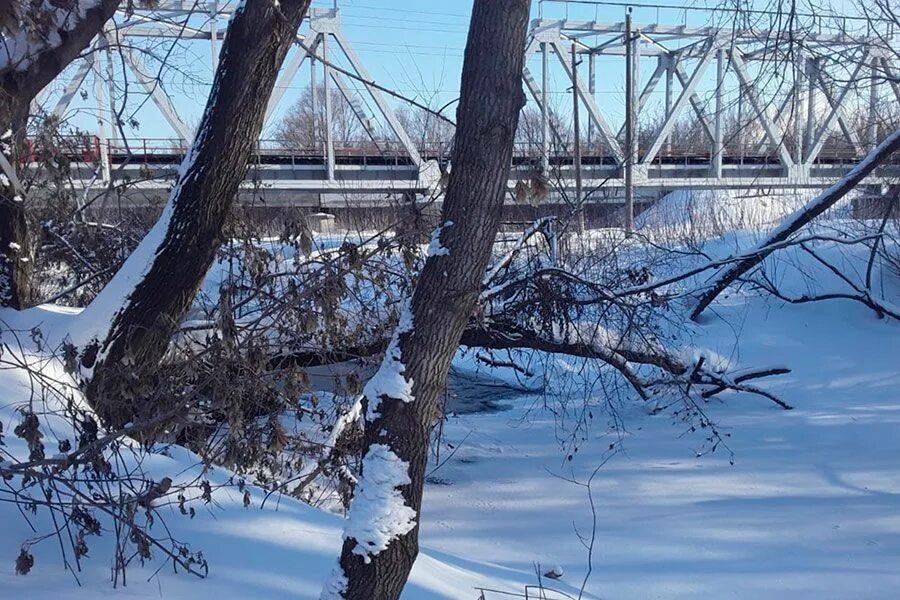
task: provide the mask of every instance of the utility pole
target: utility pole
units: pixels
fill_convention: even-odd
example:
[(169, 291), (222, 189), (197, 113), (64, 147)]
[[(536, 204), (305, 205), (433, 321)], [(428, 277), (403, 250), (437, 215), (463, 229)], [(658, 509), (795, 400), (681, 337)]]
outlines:
[[(588, 55), (588, 90), (592, 99), (596, 100), (595, 96), (596, 92), (595, 71), (595, 54), (591, 51)], [(593, 120), (589, 118), (588, 122), (587, 139), (589, 153), (594, 151), (594, 140), (593, 129), (594, 125)]]
[(109, 43), (109, 39), (105, 33), (104, 38), (106, 41), (105, 51), (106, 63), (106, 79), (108, 95), (108, 103), (110, 114), (109, 122), (110, 126), (110, 139), (114, 147), (118, 142), (118, 124), (117, 119), (118, 117), (115, 103), (116, 91), (114, 73), (113, 55)]
[(585, 223), (584, 208), (582, 202), (581, 146), (580, 139), (579, 107), (578, 96), (578, 69), (576, 44), (573, 42), (571, 46), (571, 51), (573, 107), (574, 143), (574, 165), (576, 186), (575, 199), (575, 204), (577, 212), (577, 225), (579, 234), (583, 234), (585, 230)]
[(326, 168), (327, 177), (328, 181), (334, 181), (335, 177), (335, 165), (334, 144), (332, 126), (332, 105), (330, 89), (330, 83), (331, 73), (329, 65), (328, 45), (328, 33), (323, 33), (321, 40), (323, 70), (323, 87), (325, 116), (324, 125)]
[(877, 67), (878, 59), (873, 57), (871, 65), (871, 78), (869, 100), (869, 106), (867, 140), (869, 148), (876, 148), (878, 141), (878, 110), (879, 88), (879, 82), (880, 76)]
[[(814, 57), (808, 57), (806, 64), (806, 73), (807, 91), (806, 106), (807, 110), (806, 121), (804, 131), (804, 143), (807, 153), (811, 151), (814, 142), (816, 122), (816, 113), (817, 95), (816, 82), (818, 79), (819, 59)], [(803, 159), (807, 161), (808, 155)]]
[[(673, 104), (673, 89), (675, 69), (675, 57), (670, 52), (666, 58), (667, 64), (666, 69), (665, 92), (665, 117), (668, 118), (671, 113)], [(665, 145), (665, 151), (670, 156), (672, 152), (672, 136), (670, 134), (666, 136)]]
[(549, 177), (549, 172), (550, 137), (549, 122), (549, 101), (548, 46), (546, 42), (541, 42), (542, 63), (541, 116), (542, 129), (541, 132), (541, 171), (542, 177)]
[(626, 9), (625, 24), (625, 44), (626, 72), (625, 91), (626, 95), (625, 104), (625, 151), (624, 155), (625, 163), (624, 184), (625, 200), (625, 228), (628, 233), (633, 231), (634, 210), (633, 201), (633, 166), (635, 154), (634, 149), (634, 78), (632, 24), (631, 7)]
[(792, 107), (794, 143), (794, 162), (800, 165), (804, 162), (804, 143), (803, 120), (806, 116), (805, 101), (806, 88), (804, 80), (805, 74), (803, 67), (804, 58), (801, 54), (794, 62), (794, 91), (792, 97)]
[(715, 98), (714, 135), (711, 160), (711, 175), (718, 180), (722, 179), (723, 169), (724, 137), (723, 127), (724, 113), (724, 99), (725, 51), (722, 47), (717, 50), (717, 68)]
[(317, 67), (316, 60), (318, 53), (318, 47), (319, 41), (317, 36), (321, 35), (317, 33), (312, 41), (312, 47), (316, 50), (310, 56), (310, 73), (311, 105), (313, 117), (311, 121), (312, 135), (312, 147), (314, 151), (319, 149), (318, 140), (318, 128), (317, 126), (319, 117), (318, 108), (318, 104)]
[(738, 84), (737, 113), (737, 144), (740, 155), (740, 163), (742, 167), (744, 163), (745, 147), (744, 130), (743, 105), (743, 87)]
[[(98, 57), (94, 64), (94, 88), (97, 110), (97, 114), (99, 149), (102, 180), (109, 183), (111, 176), (111, 167), (109, 153), (110, 124), (114, 112), (110, 111), (106, 103), (106, 93), (103, 80), (101, 63)], [(109, 46), (107, 38), (102, 35), (99, 39), (98, 50), (105, 51)]]
[(218, 4), (217, 0), (214, 0), (208, 4), (209, 16), (210, 45), (211, 53), (211, 65), (214, 73), (218, 64), (219, 51), (218, 44), (218, 27), (217, 23), (218, 9)]

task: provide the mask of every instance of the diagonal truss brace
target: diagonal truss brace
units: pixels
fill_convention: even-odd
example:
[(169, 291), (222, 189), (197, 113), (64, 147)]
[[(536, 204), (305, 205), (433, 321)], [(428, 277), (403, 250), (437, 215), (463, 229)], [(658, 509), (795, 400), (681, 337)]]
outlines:
[(639, 163), (643, 165), (648, 165), (654, 160), (666, 138), (670, 133), (684, 106), (695, 92), (698, 82), (702, 77), (717, 50), (716, 44), (710, 42), (694, 72), (690, 77), (672, 108), (656, 135), (645, 155)]
[[(587, 109), (591, 118), (597, 126), (599, 130), (604, 142), (610, 150), (618, 163), (624, 163), (624, 155), (621, 147), (614, 135), (608, 123), (596, 103), (594, 99), (585, 88), (581, 78), (577, 78), (576, 90), (579, 97)], [(566, 55), (561, 49), (559, 45), (555, 40), (547, 43), (550, 43), (570, 82), (573, 82), (574, 77), (571, 67), (567, 61)]]
[[(692, 93), (689, 98), (690, 103), (703, 129), (710, 141), (714, 141), (713, 127), (710, 120), (705, 111), (702, 103), (699, 97), (696, 93)], [(683, 88), (687, 86), (689, 79), (679, 59), (672, 57), (674, 65), (674, 70), (675, 74), (678, 79), (680, 84)]]
[(892, 89), (897, 102), (900, 103), (900, 77), (893, 69), (889, 63), (887, 58), (883, 57), (881, 59), (881, 63), (887, 76), (889, 83)]
[(310, 54), (316, 52), (319, 46), (321, 39), (320, 35), (316, 35), (313, 41), (309, 46), (307, 51), (302, 44), (304, 40), (302, 36), (297, 36), (297, 40), (300, 44), (298, 51), (292, 57), (278, 78), (275, 87), (267, 105), (264, 122), (268, 124), (275, 110), (288, 89), (289, 85)]
[(740, 84), (743, 89), (763, 127), (770, 142), (777, 150), (780, 160), (785, 167), (790, 168), (795, 165), (784, 143), (783, 134), (778, 126), (773, 122), (759, 98), (753, 86), (747, 71), (746, 66), (738, 51), (732, 50), (729, 54), (731, 63), (735, 70)]
[(406, 150), (412, 161), (420, 169), (423, 165), (423, 161), (418, 151), (391, 108), (387, 103), (381, 91), (369, 83), (373, 80), (350, 44), (338, 29), (331, 32), (356, 74), (361, 78), (364, 85), (390, 127)]
[(856, 129), (852, 126), (852, 122), (843, 105), (836, 102), (830, 90), (825, 87), (824, 79), (819, 74), (818, 78), (822, 83), (823, 94), (830, 106), (836, 108), (837, 112), (837, 121), (841, 129), (843, 134), (851, 144), (855, 153), (858, 154), (863, 154), (863, 147)]
[(67, 109), (78, 90), (84, 82), (93, 65), (94, 59), (94, 52), (87, 54), (79, 66), (72, 80), (66, 86), (61, 96), (54, 107), (51, 114), (56, 118), (60, 118)]
[(856, 152), (861, 153), (861, 145), (855, 130), (846, 126), (843, 119), (843, 104), (867, 57), (867, 53), (860, 62), (858, 62), (852, 75), (845, 86), (840, 90), (836, 98), (831, 95), (820, 74), (817, 78), (821, 81), (823, 90), (830, 106), (830, 110), (826, 116), (805, 159), (805, 163), (812, 164), (816, 159), (821, 151), (835, 120), (838, 120), (843, 132), (853, 145)]
[[(664, 57), (660, 56), (657, 62), (656, 68), (639, 96), (638, 101), (637, 114), (640, 114), (641, 110), (645, 105), (650, 96), (654, 91), (661, 78), (666, 71), (666, 62)], [(624, 123), (619, 129), (617, 135), (620, 137), (624, 135), (625, 127)]]
[[(796, 92), (796, 85), (792, 84), (789, 92), (780, 102), (780, 104), (773, 113), (773, 122), (783, 130), (787, 128), (790, 115), (787, 115), (788, 107), (791, 103)], [(760, 135), (758, 140), (753, 147), (753, 152), (761, 152), (765, 151), (768, 142), (768, 138), (764, 130)], [(770, 104), (769, 109), (775, 105)]]
[(147, 75), (145, 66), (131, 47), (121, 46), (123, 58), (137, 77), (140, 84), (150, 96), (166, 120), (187, 144), (193, 139), (193, 133), (191, 129), (179, 116), (169, 97), (162, 88), (160, 83), (157, 79)]
[[(309, 59), (314, 63), (320, 45), (324, 34), (314, 35), (312, 41), (308, 46), (304, 45), (305, 37), (298, 35), (297, 39), (299, 49), (290, 60), (279, 77), (272, 95), (267, 106), (264, 122), (268, 124), (291, 83), (306, 60)], [(372, 119), (368, 114), (360, 97), (348, 84), (345, 78), (337, 70), (330, 70), (331, 78), (347, 102), (352, 111), (371, 140), (377, 145), (378, 143), (375, 125)]]
[[(546, 114), (543, 99), (543, 91), (542, 87), (538, 85), (530, 70), (526, 65), (523, 69), (523, 81), (530, 94), (536, 103), (538, 108), (541, 112), (542, 116)], [(532, 39), (527, 46), (524, 57), (524, 64), (527, 65), (529, 59), (540, 49), (542, 42), (537, 39)], [(546, 125), (553, 135), (560, 147), (564, 147), (564, 141), (562, 136), (553, 122), (548, 119)]]
[[(543, 111), (542, 90), (535, 80), (532, 74), (528, 68), (524, 66), (523, 73), (523, 80), (530, 94), (536, 103), (538, 108)], [(552, 120), (548, 123), (554, 137), (559, 145), (563, 146), (564, 142), (562, 137)]]
[(379, 143), (375, 124), (371, 116), (368, 115), (365, 107), (360, 97), (349, 85), (346, 79), (338, 71), (330, 70), (331, 78), (339, 90), (371, 141), (378, 147)]

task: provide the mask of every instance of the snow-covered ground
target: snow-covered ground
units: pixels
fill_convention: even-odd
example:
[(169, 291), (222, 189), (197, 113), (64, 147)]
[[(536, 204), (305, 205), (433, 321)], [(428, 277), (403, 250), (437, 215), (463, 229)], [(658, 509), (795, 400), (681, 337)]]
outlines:
[[(592, 485), (597, 517), (593, 572), (587, 589), (604, 598), (894, 598), (900, 586), (900, 471), (896, 459), (900, 450), (900, 326), (880, 321), (864, 308), (845, 303), (784, 306), (749, 299), (716, 308), (725, 317), (701, 328), (698, 340), (727, 354), (736, 333), (740, 336), (740, 362), (754, 365), (787, 364), (794, 372), (768, 385), (796, 407), (788, 413), (758, 398), (734, 396), (708, 406), (710, 415), (731, 435), (727, 442), (734, 454), (733, 467), (724, 449), (696, 458), (704, 439), (702, 432), (685, 433), (685, 425), (662, 414), (650, 417), (637, 407), (624, 416), (628, 433), (622, 449), (600, 470)], [(544, 412), (526, 412), (528, 401), (507, 412), (451, 418), (445, 429), (448, 440), (463, 442), (453, 458), (433, 475), (447, 483), (426, 488), (423, 537), (430, 546), (477, 561), (492, 561), (526, 572), (536, 563), (562, 565), (567, 583), (577, 583), (584, 576), (587, 554), (574, 531), (590, 536), (591, 516), (586, 490), (554, 475), (585, 480), (605, 455), (604, 438), (583, 445), (571, 463), (556, 443), (554, 420)]]
[[(426, 486), (421, 531), (422, 550), (404, 598), (479, 598), (477, 587), (524, 594), (526, 584), (538, 584), (537, 574), (561, 567), (562, 579), (543, 583), (576, 598), (588, 570), (588, 544), (593, 537), (592, 571), (585, 585), (585, 598), (895, 598), (900, 582), (900, 418), (900, 323), (877, 319), (867, 308), (844, 300), (792, 306), (751, 294), (736, 294), (714, 304), (715, 317), (689, 331), (693, 343), (746, 366), (789, 365), (792, 373), (764, 384), (796, 407), (788, 412), (759, 397), (729, 394), (705, 406), (729, 445), (703, 455), (705, 431), (693, 431), (666, 410), (651, 417), (649, 407), (634, 401), (619, 405), (620, 433), (610, 432), (610, 413), (597, 411), (576, 453), (553, 410), (560, 403), (578, 401), (575, 388), (549, 385), (550, 395), (525, 393), (502, 400), (505, 410), (451, 416), (443, 427), (444, 440)], [(238, 489), (220, 489), (192, 520), (173, 507), (163, 509), (175, 537), (202, 551), (211, 569), (206, 580), (172, 572), (171, 565), (157, 573), (159, 562), (129, 569), (127, 587), (114, 593), (127, 598), (315, 598), (339, 553), (342, 520), (289, 498), (270, 498), (261, 509), (262, 491), (251, 490), (251, 506), (245, 509)], [(63, 568), (58, 543), (52, 538), (32, 547), (36, 565), (27, 576), (14, 575), (14, 561), (22, 542), (35, 535), (14, 506), (0, 503), (0, 597), (89, 599), (110, 594), (111, 535), (90, 539), (91, 552), (77, 583)], [(27, 399), (27, 377), (19, 370), (1, 370), (3, 436), (11, 452), (21, 451), (10, 432), (18, 419), (11, 409)], [(166, 456), (154, 455), (146, 465), (155, 476), (191, 480), (198, 472), (193, 455), (173, 447)], [(20, 315), (0, 314), (13, 328), (40, 324), (50, 339), (64, 333), (72, 313), (36, 309)], [(587, 488), (569, 480), (585, 481), (604, 460), (589, 489), (595, 505), (595, 528)], [(471, 370), (471, 355), (456, 360), (458, 371)], [(229, 474), (219, 471), (210, 478), (221, 483)], [(485, 600), (511, 597), (486, 591)], [(58, 365), (49, 366), (57, 377), (65, 377)]]

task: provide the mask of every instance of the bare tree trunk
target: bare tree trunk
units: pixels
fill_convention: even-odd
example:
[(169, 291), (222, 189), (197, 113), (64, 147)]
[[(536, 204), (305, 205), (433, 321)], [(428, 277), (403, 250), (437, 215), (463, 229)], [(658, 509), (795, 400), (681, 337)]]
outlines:
[(709, 289), (701, 297), (691, 314), (691, 319), (696, 321), (707, 307), (731, 284), (764, 260), (774, 250), (773, 246), (783, 241), (831, 207), (853, 189), (876, 168), (888, 160), (900, 147), (900, 130), (897, 130), (875, 148), (843, 178), (816, 197), (805, 207), (788, 218), (758, 246), (758, 251), (727, 268), (713, 280)]
[(16, 309), (23, 309), (30, 305), (33, 299), (31, 274), (33, 263), (32, 245), (29, 236), (24, 204), (11, 186), (3, 186), (0, 196), (0, 252), (0, 306), (6, 306)]
[[(38, 23), (46, 24), (47, 29), (24, 37), (13, 35), (5, 36), (0, 42), (6, 52), (0, 54), (0, 136), (6, 136), (0, 148), (12, 173), (0, 168), (0, 188), (0, 305), (20, 309), (27, 307), (33, 300), (32, 273), (34, 254), (26, 220), (24, 192), (15, 185), (15, 170), (25, 137), (31, 101), (86, 48), (115, 12), (122, 0), (103, 0), (80, 14), (78, 5), (68, 8), (42, 5), (21, 7)], [(6, 14), (3, 21), (13, 34), (18, 32), (15, 15)], [(8, 55), (17, 56), (15, 60), (9, 61)], [(6, 11), (12, 13), (13, 6), (9, 6)]]
[(26, 219), (24, 191), (19, 185), (16, 167), (23, 143), (28, 112), (28, 102), (22, 103), (4, 90), (0, 90), (0, 151), (0, 223), (0, 305), (18, 309), (26, 308), (32, 301), (32, 284), (33, 252)]
[(529, 0), (475, 0), (463, 65), (457, 130), (449, 184), (442, 210), (442, 222), (412, 297), (379, 370), (364, 390), (367, 407), (362, 473), (350, 510), (339, 568), (323, 592), (323, 597), (390, 600), (399, 597), (418, 553), (418, 527), (430, 429), (438, 415), (438, 398), (462, 333), (479, 296), (484, 275), (500, 220), (519, 113), (524, 103), (522, 76), (525, 38), (529, 7)]
[[(137, 416), (139, 407), (123, 401), (123, 386), (155, 369), (166, 350), (171, 336), (193, 300), (210, 267), (222, 239), (222, 227), (246, 174), (248, 162), (260, 135), (266, 106), (285, 56), (293, 42), (310, 0), (249, 0), (234, 12), (222, 49), (210, 97), (193, 144), (180, 169), (180, 175), (159, 221), (108, 285), (82, 314), (79, 326), (84, 338), (94, 337), (81, 358), (89, 379), (86, 391), (93, 404), (110, 423), (126, 422)], [(90, 343), (89, 338), (73, 342)]]

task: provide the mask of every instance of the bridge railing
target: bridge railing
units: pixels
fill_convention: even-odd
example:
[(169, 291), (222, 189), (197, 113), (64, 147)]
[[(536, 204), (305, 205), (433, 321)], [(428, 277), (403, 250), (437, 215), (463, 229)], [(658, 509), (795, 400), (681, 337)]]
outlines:
[[(100, 139), (89, 134), (63, 137), (64, 153), (77, 162), (100, 162), (107, 158), (111, 162), (120, 163), (126, 160), (138, 164), (174, 163), (180, 161), (190, 146), (185, 140), (177, 138)], [(405, 148), (396, 141), (340, 140), (333, 143), (336, 161), (340, 164), (380, 167), (388, 166), (407, 167), (412, 165)], [(258, 143), (251, 162), (257, 164), (309, 165), (322, 164), (326, 161), (326, 147), (324, 141), (315, 145), (280, 139), (261, 139)], [(684, 148), (661, 149), (649, 166), (651, 173), (660, 173), (666, 169), (679, 168), (696, 171), (712, 163), (711, 152)], [(773, 148), (733, 148), (726, 148), (724, 159), (725, 166), (746, 165), (759, 165), (775, 167), (781, 163)], [(812, 166), (850, 166), (858, 161), (862, 150), (848, 143), (830, 140), (813, 161)], [(585, 144), (582, 151), (582, 165), (585, 170), (614, 168), (618, 164), (611, 153), (601, 144)], [(529, 142), (518, 142), (514, 145), (513, 166), (541, 168), (541, 145)], [(416, 145), (425, 160), (435, 159), (443, 164), (450, 158), (451, 142), (430, 141)], [(549, 161), (551, 169), (571, 169), (575, 162), (570, 148), (560, 145), (550, 150)], [(33, 160), (34, 151), (22, 158), (26, 162)], [(793, 142), (787, 141), (789, 152), (794, 155)]]

